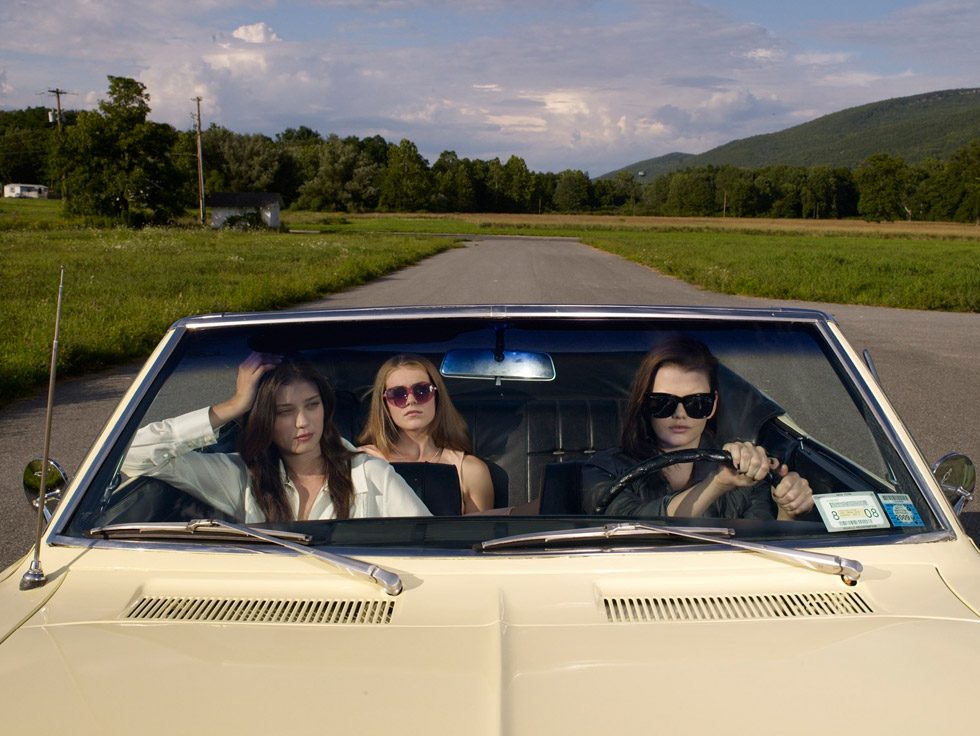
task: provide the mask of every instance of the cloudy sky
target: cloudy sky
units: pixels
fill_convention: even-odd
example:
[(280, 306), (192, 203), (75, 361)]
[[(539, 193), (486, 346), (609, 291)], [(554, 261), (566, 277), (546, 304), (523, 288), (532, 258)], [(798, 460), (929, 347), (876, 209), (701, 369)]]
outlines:
[(195, 96), (202, 96), (203, 125), (217, 124), (238, 132), (274, 134), (302, 124), (326, 133), (413, 140), (431, 164), (444, 149), (472, 158), (521, 156), (532, 170), (556, 172), (573, 167), (598, 175), (636, 161), (676, 151), (697, 153), (734, 139), (785, 128), (853, 105), (936, 90), (980, 86), (980, 0), (510, 0), (0, 0), (0, 110), (54, 104), (46, 89), (64, 88), (63, 107), (92, 108), (107, 92), (107, 75), (134, 77), (147, 85), (153, 119), (190, 130)]

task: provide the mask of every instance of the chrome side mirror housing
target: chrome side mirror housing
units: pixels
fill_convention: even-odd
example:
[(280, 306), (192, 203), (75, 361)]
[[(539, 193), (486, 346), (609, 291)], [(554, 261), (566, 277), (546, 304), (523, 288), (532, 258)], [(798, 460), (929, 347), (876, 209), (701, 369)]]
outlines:
[[(58, 463), (50, 459), (47, 461), (46, 474), (44, 478), (45, 493), (44, 506), (45, 521), (49, 520), (60, 502), (69, 482), (68, 475)], [(35, 458), (27, 464), (23, 476), (23, 488), (28, 501), (36, 513), (38, 509), (42, 477), (42, 458)]]
[(958, 516), (966, 505), (972, 500), (976, 484), (976, 469), (970, 458), (960, 453), (948, 453), (933, 464), (932, 471), (944, 494)]

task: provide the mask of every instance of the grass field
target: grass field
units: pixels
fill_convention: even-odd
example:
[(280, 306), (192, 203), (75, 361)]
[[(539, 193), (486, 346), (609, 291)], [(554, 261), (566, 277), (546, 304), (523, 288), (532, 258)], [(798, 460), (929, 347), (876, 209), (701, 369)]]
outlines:
[(561, 236), (570, 237), (702, 287), (724, 293), (771, 298), (917, 309), (980, 312), (980, 227), (956, 223), (870, 223), (859, 221), (768, 220), (748, 219), (497, 215), (385, 217), (381, 216), (346, 217), (319, 213), (297, 213), (295, 218), (303, 227), (320, 228), (326, 232), (427, 232)]
[(273, 309), (305, 301), (368, 281), (455, 245), (452, 238), (366, 234), (321, 235), (257, 234), (170, 229), (135, 231), (68, 228), (57, 230), (0, 230), (0, 406), (35, 389), (46, 381), (53, 333), (59, 266), (65, 265), (65, 289), (59, 348), (59, 376), (80, 374), (147, 355), (173, 320), (189, 314)]
[(67, 267), (59, 375), (78, 374), (146, 355), (173, 319), (198, 312), (260, 310), (287, 306), (367, 281), (452, 246), (453, 239), (431, 234), (498, 234), (568, 236), (715, 291), (776, 298), (974, 312), (980, 311), (980, 227), (947, 223), (886, 223), (581, 216), (472, 215), (464, 216), (350, 216), (310, 212), (284, 212), (284, 223), (304, 234), (214, 232), (195, 228), (131, 230), (87, 227), (63, 219), (58, 201), (0, 200), (0, 406), (44, 384), (50, 351), (59, 265)]

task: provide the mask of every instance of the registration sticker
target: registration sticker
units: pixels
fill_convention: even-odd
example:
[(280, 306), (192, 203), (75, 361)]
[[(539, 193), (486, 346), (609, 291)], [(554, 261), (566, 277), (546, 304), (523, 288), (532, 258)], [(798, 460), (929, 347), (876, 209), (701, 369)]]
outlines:
[(878, 494), (878, 498), (892, 524), (897, 527), (910, 527), (925, 526), (910, 497), (906, 494), (883, 494)]
[(814, 501), (828, 531), (833, 532), (871, 528), (888, 528), (890, 525), (887, 517), (873, 492), (852, 492), (850, 493), (820, 494), (814, 495)]

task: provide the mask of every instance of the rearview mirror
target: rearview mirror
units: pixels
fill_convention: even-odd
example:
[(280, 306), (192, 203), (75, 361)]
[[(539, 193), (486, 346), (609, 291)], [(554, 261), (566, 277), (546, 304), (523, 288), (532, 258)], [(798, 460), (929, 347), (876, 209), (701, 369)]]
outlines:
[(476, 349), (460, 349), (447, 352), (440, 366), (440, 373), (446, 377), (496, 380), (498, 383), (503, 380), (540, 381), (550, 381), (555, 379), (556, 372), (553, 360), (549, 354), (520, 351), (499, 351)]
[(969, 457), (959, 453), (950, 453), (939, 459), (932, 467), (934, 475), (948, 501), (953, 505), (954, 512), (959, 515), (964, 507), (973, 497), (976, 481), (976, 469)]
[[(47, 468), (45, 480), (45, 489), (44, 512), (45, 520), (49, 520), (60, 501), (69, 481), (67, 474), (57, 462), (49, 459), (47, 463)], [(42, 476), (42, 459), (36, 458), (27, 464), (23, 476), (23, 488), (26, 496), (34, 511), (38, 510)]]

